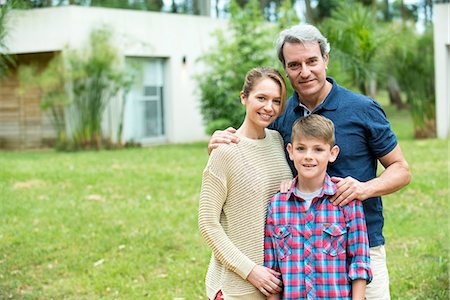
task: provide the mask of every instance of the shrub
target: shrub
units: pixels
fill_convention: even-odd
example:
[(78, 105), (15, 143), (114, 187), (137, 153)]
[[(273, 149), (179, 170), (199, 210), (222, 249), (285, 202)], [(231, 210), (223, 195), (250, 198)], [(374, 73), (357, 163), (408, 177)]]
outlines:
[(262, 66), (273, 66), (277, 63), (273, 43), (275, 37), (273, 28), (270, 24), (265, 22), (257, 0), (251, 0), (242, 10), (234, 0), (231, 4), (231, 19), (227, 30), (214, 32), (218, 46), (199, 59), (207, 66), (207, 71), (196, 76), (200, 89), (201, 110), (206, 126), (206, 131), (210, 134), (216, 130), (231, 126), (238, 128), (242, 122), (245, 112), (239, 98), (239, 93), (242, 87), (246, 73), (253, 67)]

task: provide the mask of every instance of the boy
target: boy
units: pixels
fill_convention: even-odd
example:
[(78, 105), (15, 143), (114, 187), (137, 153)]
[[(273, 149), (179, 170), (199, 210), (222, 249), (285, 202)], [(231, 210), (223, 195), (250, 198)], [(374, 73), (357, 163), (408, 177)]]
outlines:
[(292, 142), (287, 145), (288, 153), (298, 173), (287, 193), (279, 193), (272, 197), (267, 216), (264, 249), (264, 261), (266, 266), (282, 273), (283, 290), (282, 295), (275, 295), (267, 299), (365, 299), (365, 284), (372, 280), (372, 274), (370, 269), (369, 246), (362, 204), (360, 201), (353, 201), (345, 206), (335, 206), (328, 200), (336, 192), (336, 187), (326, 172), (328, 163), (333, 163), (338, 156), (339, 148), (335, 145), (334, 126), (330, 120), (320, 115), (313, 114), (297, 120), (292, 128)]

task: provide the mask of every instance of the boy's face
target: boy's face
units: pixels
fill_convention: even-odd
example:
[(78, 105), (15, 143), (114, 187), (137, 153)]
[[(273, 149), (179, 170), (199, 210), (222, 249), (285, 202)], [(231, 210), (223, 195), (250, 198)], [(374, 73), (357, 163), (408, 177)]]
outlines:
[(322, 140), (312, 137), (299, 136), (286, 146), (289, 153), (290, 158), (294, 163), (300, 179), (305, 180), (310, 180), (314, 179), (323, 181), (324, 180), (328, 163), (334, 162), (338, 156), (339, 150), (338, 146), (331, 147), (329, 144)]

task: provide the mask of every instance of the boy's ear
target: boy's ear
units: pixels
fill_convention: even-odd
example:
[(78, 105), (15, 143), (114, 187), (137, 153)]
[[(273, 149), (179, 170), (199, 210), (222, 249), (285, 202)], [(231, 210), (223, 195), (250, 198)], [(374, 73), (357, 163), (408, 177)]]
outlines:
[(331, 148), (331, 155), (329, 159), (329, 162), (332, 163), (336, 160), (340, 151), (340, 148), (336, 145)]
[(245, 96), (243, 91), (241, 91), (240, 94), (241, 103), (244, 105), (246, 104), (246, 96)]
[(294, 160), (293, 155), (293, 147), (291, 143), (288, 143), (286, 147), (287, 150), (289, 155), (290, 160), (294, 161), (292, 160)]

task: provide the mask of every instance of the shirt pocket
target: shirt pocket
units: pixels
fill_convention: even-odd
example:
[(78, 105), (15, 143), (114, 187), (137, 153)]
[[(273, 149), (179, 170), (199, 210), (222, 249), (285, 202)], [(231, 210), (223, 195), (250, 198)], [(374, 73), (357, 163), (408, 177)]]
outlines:
[(282, 260), (289, 256), (292, 252), (292, 230), (291, 226), (287, 225), (275, 225), (273, 231), (273, 235), (277, 253), (278, 259)]
[(334, 223), (332, 224), (328, 224), (324, 225), (322, 236), (323, 242), (323, 252), (331, 256), (335, 256), (346, 253), (346, 240), (347, 232), (346, 228), (339, 224)]

